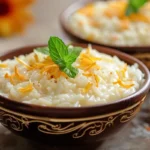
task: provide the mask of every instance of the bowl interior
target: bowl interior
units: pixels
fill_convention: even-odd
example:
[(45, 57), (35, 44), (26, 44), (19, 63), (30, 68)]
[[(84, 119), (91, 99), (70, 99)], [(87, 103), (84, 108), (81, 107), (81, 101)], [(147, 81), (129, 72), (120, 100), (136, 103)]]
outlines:
[[(4, 97), (0, 96), (0, 107), (2, 104), (2, 106), (16, 110), (20, 112), (24, 112), (34, 114), (39, 114), (42, 116), (53, 116), (53, 115), (58, 117), (70, 117), (70, 115), (73, 117), (82, 117), (91, 115), (95, 115), (98, 113), (107, 113), (108, 109), (110, 111), (114, 111), (117, 109), (121, 109), (125, 108), (129, 105), (131, 105), (139, 101), (139, 99), (143, 97), (147, 94), (150, 87), (150, 78), (149, 71), (145, 65), (141, 62), (135, 58), (131, 56), (121, 52), (108, 48), (107, 48), (94, 45), (92, 47), (97, 50), (104, 53), (114, 56), (115, 55), (119, 57), (122, 60), (131, 65), (132, 64), (137, 63), (142, 72), (145, 74), (145, 82), (141, 88), (135, 93), (127, 97), (114, 102), (102, 105), (90, 106), (89, 106), (77, 108), (70, 107), (72, 108), (65, 107), (61, 108), (55, 107), (45, 107), (34, 105), (21, 103), (13, 100), (8, 99)], [(27, 54), (33, 51), (33, 49), (38, 47), (45, 46), (43, 45), (35, 45), (37, 46), (26, 47), (17, 49), (5, 54), (4, 55), (0, 57), (0, 60), (11, 59), (15, 57), (13, 56), (18, 56), (22, 54)], [(89, 45), (85, 44), (78, 44), (76, 43), (72, 45), (83, 47), (87, 47)]]

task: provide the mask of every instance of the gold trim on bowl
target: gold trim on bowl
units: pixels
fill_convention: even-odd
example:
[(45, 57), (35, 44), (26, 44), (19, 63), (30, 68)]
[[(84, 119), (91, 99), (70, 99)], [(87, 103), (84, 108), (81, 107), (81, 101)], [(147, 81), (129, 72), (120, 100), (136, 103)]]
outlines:
[(137, 106), (142, 103), (143, 103), (146, 97), (147, 96), (144, 96), (141, 101), (140, 101), (133, 105), (127, 108), (120, 110), (119, 111), (106, 114), (102, 115), (95, 116), (91, 117), (77, 118), (54, 118), (44, 117), (40, 117), (29, 115), (28, 115), (21, 113), (15, 112), (11, 110), (9, 110), (0, 106), (0, 110), (2, 110), (9, 113), (20, 116), (23, 116), (31, 119), (35, 119), (48, 121), (57, 122), (73, 122), (84, 121), (88, 121), (96, 119), (99, 119), (111, 116), (111, 115), (115, 115), (119, 113), (122, 113), (136, 107)]
[(36, 125), (37, 131), (44, 134), (54, 135), (58, 135), (71, 134), (72, 138), (76, 138), (75, 139), (83, 137), (85, 134), (91, 136), (99, 135), (100, 134), (108, 128), (115, 125), (115, 121), (119, 121), (121, 123), (125, 123), (131, 120), (136, 114), (140, 109), (141, 104), (143, 103), (146, 96), (141, 100), (141, 101), (125, 109), (115, 112), (103, 115), (96, 116), (83, 118), (70, 119), (60, 118), (56, 118), (40, 117), (28, 115), (21, 113), (15, 112), (2, 107), (0, 107), (0, 122), (5, 126), (16, 132), (21, 132), (29, 129), (31, 125)]

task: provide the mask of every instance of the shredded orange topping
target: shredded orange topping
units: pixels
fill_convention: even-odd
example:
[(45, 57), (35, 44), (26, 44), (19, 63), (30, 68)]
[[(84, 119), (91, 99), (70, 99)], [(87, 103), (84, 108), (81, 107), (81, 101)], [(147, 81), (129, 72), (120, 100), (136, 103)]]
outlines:
[[(127, 30), (129, 28), (131, 20), (133, 22), (141, 22), (150, 23), (150, 17), (142, 12), (150, 11), (150, 3), (148, 2), (142, 7), (138, 13), (131, 14), (130, 16), (126, 16), (125, 14), (126, 10), (128, 4), (127, 1), (110, 1), (112, 2), (108, 2), (108, 5), (105, 10), (104, 9), (103, 15), (108, 17), (110, 18), (114, 17), (118, 17), (120, 20), (120, 31)], [(94, 4), (89, 4), (84, 7), (78, 10), (77, 13), (81, 14), (89, 18), (89, 24), (93, 27), (98, 28), (102, 25), (100, 23), (93, 19), (94, 13)], [(90, 41), (95, 39), (95, 36), (92, 34), (90, 34), (86, 39)], [(83, 26), (83, 21), (80, 21), (79, 24), (79, 26)], [(114, 39), (115, 41), (115, 38)]]
[(96, 87), (98, 87), (98, 82), (99, 84), (100, 78), (96, 75), (95, 74), (93, 75), (96, 83)]
[(22, 81), (26, 80), (25, 76), (19, 73), (18, 69), (15, 65), (15, 70), (14, 68), (15, 72), (15, 77), (20, 80)]
[[(98, 87), (99, 82), (100, 80), (98, 76), (92, 71), (95, 70), (99, 70), (100, 68), (99, 64), (98, 66), (96, 62), (101, 60), (101, 58), (92, 56), (90, 53), (90, 48), (88, 47), (85, 53), (82, 53), (79, 58), (79, 63), (81, 64), (77, 67), (79, 68), (83, 70), (84, 70), (84, 71), (83, 75), (87, 77), (92, 77), (95, 82), (96, 86)], [(93, 84), (92, 83), (88, 83), (85, 88), (84, 91), (85, 93), (89, 91)]]
[(92, 75), (92, 73), (83, 73), (83, 75), (87, 77), (91, 77)]
[(95, 39), (95, 35), (91, 33), (91, 34), (88, 35), (86, 39), (89, 41), (91, 41)]
[(123, 81), (119, 79), (115, 82), (114, 83), (114, 84), (118, 84), (123, 87), (126, 88), (130, 88), (135, 85), (133, 83), (127, 84)]
[(125, 64), (123, 68), (121, 70), (117, 71), (116, 71), (118, 76), (121, 78), (125, 78), (126, 73), (127, 69), (127, 64)]
[(20, 74), (18, 69), (15, 65), (14, 72), (14, 73), (10, 75), (7, 73), (4, 75), (5, 78), (10, 80), (11, 83), (14, 84), (14, 80), (25, 81), (26, 79), (26, 77), (24, 75)]
[[(127, 29), (129, 26), (129, 22), (132, 21), (136, 22), (138, 21), (143, 22), (150, 23), (150, 19), (149, 17), (145, 15), (140, 12), (133, 14), (132, 14), (129, 16), (125, 16), (125, 12), (127, 7), (127, 1), (113, 1), (115, 2), (110, 2), (108, 6), (104, 12), (104, 15), (111, 18), (115, 16), (121, 19), (121, 25), (122, 29)], [(144, 10), (145, 10), (148, 8), (146, 7), (141, 8)], [(148, 2), (147, 5), (149, 4)]]
[(98, 28), (102, 25), (100, 23), (94, 20), (89, 20), (89, 24), (94, 27), (97, 28)]
[(84, 76), (89, 77), (93, 77), (94, 81), (95, 79), (96, 87), (98, 87), (98, 82), (99, 84), (100, 79), (96, 74), (88, 73), (83, 73)]
[(0, 64), (0, 68), (7, 68), (7, 64)]
[(39, 62), (39, 58), (37, 54), (34, 54), (35, 61), (38, 62)]
[(36, 63), (35, 63), (31, 66), (33, 69), (37, 69), (41, 70), (41, 73), (45, 73), (47, 74), (49, 78), (54, 78), (56, 79), (60, 77), (61, 76), (67, 77), (67, 75), (63, 72), (61, 71), (58, 65), (54, 63), (50, 57), (48, 57), (50, 56), (46, 57), (44, 61)]
[[(100, 78), (95, 72), (96, 71), (101, 69), (100, 67), (97, 63), (97, 61), (105, 60), (106, 61), (111, 62), (112, 60), (108, 58), (101, 58), (93, 56), (90, 52), (91, 48), (89, 47), (88, 47), (85, 52), (81, 53), (79, 57), (79, 64), (78, 69), (79, 67), (82, 71), (83, 69), (83, 75), (92, 79), (92, 81), (88, 82), (85, 86), (83, 90), (84, 93), (87, 93), (95, 83), (97, 88), (99, 86)], [(30, 65), (21, 60), (22, 59), (16, 58), (16, 59), (19, 63), (25, 67), (28, 71), (33, 70), (40, 70), (40, 72), (46, 74), (49, 79), (52, 78), (57, 79), (61, 76), (63, 76), (67, 78), (67, 75), (63, 72), (62, 72), (57, 64), (55, 64), (49, 56), (46, 56), (43, 61), (40, 61), (38, 56), (36, 53), (34, 56), (34, 63), (30, 64)], [(130, 79), (127, 80), (126, 78), (126, 74), (128, 67), (126, 63), (121, 70), (117, 71), (116, 72), (118, 76), (117, 81), (112, 83), (114, 84), (118, 84), (123, 87), (126, 88), (130, 88), (134, 85)], [(16, 65), (14, 68), (14, 72), (11, 74), (6, 73), (4, 77), (7, 79), (9, 79), (12, 84), (14, 85), (16, 82), (25, 81), (27, 80), (25, 76), (19, 72), (19, 71)], [(30, 92), (33, 90), (33, 84), (31, 83), (26, 86), (19, 89), (19, 91), (23, 93)]]
[(78, 10), (77, 13), (79, 13), (87, 16), (90, 17), (93, 15), (94, 9), (94, 5), (93, 4), (89, 4), (84, 7)]
[(125, 30), (129, 28), (130, 21), (127, 19), (123, 19), (120, 23), (120, 30)]
[(19, 89), (20, 92), (24, 93), (31, 92), (33, 89), (33, 84), (31, 83), (30, 82), (27, 86), (20, 88)]
[[(115, 82), (114, 83), (114, 84), (118, 84), (123, 87), (126, 88), (132, 88), (130, 87), (134, 86), (134, 83), (133, 85), (132, 80), (124, 81), (124, 80), (126, 76), (127, 66), (127, 64), (125, 64), (122, 70), (118, 71), (116, 71), (116, 72), (118, 76), (118, 80)], [(126, 82), (131, 82), (130, 84), (124, 83)]]
[(112, 17), (117, 16), (118, 18), (122, 18), (124, 16), (126, 8), (127, 8), (127, 2), (123, 1), (118, 1), (116, 2), (115, 0), (114, 2), (110, 2), (108, 6), (104, 12), (104, 15), (108, 17)]
[(33, 68), (20, 59), (18, 58), (15, 59), (19, 62), (17, 63), (19, 63), (23, 65), (29, 70), (33, 69)]
[(4, 77), (5, 77), (7, 80), (10, 76), (7, 72)]
[(129, 19), (136, 22), (137, 21), (139, 21), (143, 22), (150, 23), (150, 18), (149, 17), (139, 13), (140, 14), (131, 14), (129, 17)]
[(99, 60), (101, 60), (101, 58), (95, 57), (91, 55), (90, 56), (89, 50), (88, 48), (86, 53), (82, 53), (80, 56), (79, 60), (80, 64), (79, 68), (85, 71), (91, 71), (91, 69), (100, 69), (100, 67), (95, 63)]
[(83, 90), (83, 93), (88, 93), (90, 89), (93, 85), (93, 84), (89, 82), (85, 87)]
[(15, 75), (14, 74), (10, 75), (7, 73), (4, 75), (5, 78), (10, 80), (11, 84), (15, 85), (14, 84), (14, 80), (13, 79)]
[[(43, 60), (45, 61), (39, 61), (38, 55), (34, 54), (35, 62), (31, 65), (26, 64), (26, 63), (21, 60), (17, 58), (17, 61), (23, 65), (29, 70), (33, 70), (38, 69), (42, 72), (40, 73), (46, 73), (49, 79), (50, 78), (54, 78), (56, 79), (60, 77), (61, 76), (67, 77), (67, 76), (64, 72), (63, 73), (60, 69), (58, 65), (54, 63), (50, 57), (48, 56)], [(33, 90), (33, 84), (31, 83), (26, 86), (19, 89), (19, 91), (23, 93), (30, 92)], [(15, 77), (16, 77), (21, 80), (25, 80), (25, 77), (19, 73), (17, 68), (15, 66)], [(11, 76), (5, 75), (7, 79), (8, 78), (11, 79)]]
[(40, 62), (37, 54), (34, 55), (35, 61), (35, 62), (30, 65), (29, 65), (23, 61), (21, 59), (17, 58), (16, 59), (19, 63), (23, 65), (29, 70), (33, 70), (37, 69), (41, 70), (41, 73), (46, 73), (49, 79), (50, 78), (54, 78), (56, 79), (60, 77), (61, 76), (67, 77), (67, 75), (63, 72), (61, 71), (58, 65), (54, 63), (50, 57), (48, 56), (42, 61)]
[(81, 28), (84, 24), (82, 20), (78, 22), (78, 23)]

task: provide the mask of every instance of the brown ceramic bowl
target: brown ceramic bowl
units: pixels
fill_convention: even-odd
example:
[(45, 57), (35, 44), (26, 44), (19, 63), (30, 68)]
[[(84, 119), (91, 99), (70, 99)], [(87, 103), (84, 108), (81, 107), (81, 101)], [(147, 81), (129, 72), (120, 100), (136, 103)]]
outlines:
[[(137, 63), (145, 75), (145, 82), (143, 86), (135, 93), (125, 98), (112, 103), (109, 103), (104, 105), (100, 105), (84, 107), (76, 108), (67, 108), (45, 107), (21, 103), (16, 101), (10, 100), (4, 97), (0, 96), (0, 120), (3, 125), (11, 131), (16, 134), (36, 141), (45, 142), (51, 145), (79, 145), (77, 144), (86, 145), (98, 145), (101, 141), (116, 135), (117, 132), (127, 124), (130, 120), (136, 116), (140, 109), (142, 104), (144, 101), (150, 87), (150, 77), (149, 72), (145, 65), (138, 60), (126, 54), (111, 49), (93, 45), (93, 49), (94, 48), (101, 52), (112, 55), (115, 55), (129, 64)], [(34, 48), (39, 46), (32, 46), (18, 49), (4, 55), (0, 57), (1, 61), (22, 54), (26, 54), (32, 52)], [(83, 47), (87, 47), (87, 44), (74, 44)]]
[[(89, 40), (82, 37), (82, 35), (77, 34), (70, 26), (69, 20), (70, 16), (74, 13), (79, 9), (83, 7), (87, 4), (89, 3), (93, 3), (95, 1), (91, 0), (86, 0), (82, 1), (78, 1), (72, 4), (67, 8), (66, 7), (65, 11), (61, 13), (60, 18), (60, 22), (62, 26), (62, 27), (67, 34), (73, 39), (71, 40), (74, 40), (78, 42), (85, 43), (85, 42), (90, 43), (88, 42), (92, 43), (102, 46), (108, 47), (116, 49), (129, 53), (135, 53), (139, 52), (143, 53), (144, 52), (149, 52), (150, 54), (150, 45), (148, 46), (119, 46), (119, 45), (117, 46), (113, 45), (105, 44), (98, 42)], [(100, 0), (103, 1), (108, 1), (106, 0)], [(99, 0), (94, 0), (97, 1)]]

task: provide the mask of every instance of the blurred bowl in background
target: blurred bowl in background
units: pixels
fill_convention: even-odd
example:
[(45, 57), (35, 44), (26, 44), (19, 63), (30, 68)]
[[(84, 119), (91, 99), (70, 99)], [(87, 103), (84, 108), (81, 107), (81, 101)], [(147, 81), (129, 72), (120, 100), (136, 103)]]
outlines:
[[(70, 21), (69, 20), (72, 15), (78, 10), (81, 8), (82, 8), (88, 4), (92, 4), (93, 2), (93, 0), (88, 0), (86, 1), (79, 1), (74, 3), (67, 8), (66, 9), (60, 16), (60, 22), (62, 26), (62, 27), (67, 34), (71, 37), (78, 42), (79, 42), (83, 43), (82, 42), (98, 44), (99, 45), (112, 48), (116, 49), (129, 53), (133, 54), (134, 53), (143, 53), (145, 52), (150, 53), (150, 45), (146, 46), (139, 46), (135, 45), (131, 46), (122, 46), (118, 44), (119, 45), (108, 44), (104, 44), (104, 43), (89, 39), (83, 37), (82, 33), (77, 33), (74, 28), (74, 31), (70, 24)], [(108, 40), (105, 38), (104, 36), (105, 40)], [(105, 0), (101, 0), (103, 1)], [(95, 0), (94, 2), (96, 2)]]

